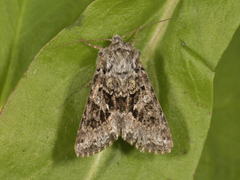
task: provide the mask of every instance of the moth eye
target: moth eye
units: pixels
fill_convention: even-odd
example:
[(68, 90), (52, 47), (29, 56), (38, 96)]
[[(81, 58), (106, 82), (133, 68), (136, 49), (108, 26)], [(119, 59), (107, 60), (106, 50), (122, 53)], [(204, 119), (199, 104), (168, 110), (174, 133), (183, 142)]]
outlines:
[(98, 54), (98, 56), (102, 56), (104, 54), (100, 51)]

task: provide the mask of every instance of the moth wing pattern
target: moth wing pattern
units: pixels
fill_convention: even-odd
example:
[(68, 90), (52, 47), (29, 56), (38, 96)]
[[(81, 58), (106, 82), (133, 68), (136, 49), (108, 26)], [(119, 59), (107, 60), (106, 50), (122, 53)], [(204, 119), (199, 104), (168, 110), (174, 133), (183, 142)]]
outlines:
[(136, 80), (138, 89), (135, 94), (131, 95), (133, 104), (132, 112), (127, 113), (129, 114), (126, 116), (131, 118), (125, 118), (122, 123), (122, 132), (121, 136), (122, 136), (124, 140), (133, 145), (135, 143), (136, 148), (140, 149), (142, 152), (146, 151), (152, 153), (162, 153), (160, 154), (170, 153), (173, 146), (171, 133), (166, 119), (155, 93), (149, 79), (148, 75), (140, 61), (137, 61), (138, 66), (139, 70), (139, 75)]
[(104, 95), (103, 86), (103, 82), (105, 77), (103, 73), (102, 64), (98, 64), (92, 82), (91, 89), (89, 94), (88, 99), (82, 118), (77, 135), (75, 146), (75, 151), (78, 157), (83, 157), (95, 154), (103, 150), (107, 147), (111, 145), (113, 141), (118, 139), (119, 133), (119, 129), (117, 119), (114, 121), (109, 121), (109, 116), (114, 116), (109, 112), (109, 108), (105, 101), (110, 101)]
[(173, 146), (171, 133), (166, 118), (158, 101), (148, 76), (140, 60), (140, 52), (130, 44), (126, 43), (120, 36), (116, 35), (112, 38), (110, 46), (104, 48), (98, 52), (97, 66), (92, 83), (91, 89), (89, 95), (87, 104), (85, 108), (77, 135), (75, 146), (75, 151), (78, 157), (89, 156), (101, 151), (112, 144), (113, 141), (118, 139), (119, 136), (132, 145), (135, 144), (135, 146), (143, 152), (145, 151), (156, 154), (159, 153), (163, 154), (170, 153)]

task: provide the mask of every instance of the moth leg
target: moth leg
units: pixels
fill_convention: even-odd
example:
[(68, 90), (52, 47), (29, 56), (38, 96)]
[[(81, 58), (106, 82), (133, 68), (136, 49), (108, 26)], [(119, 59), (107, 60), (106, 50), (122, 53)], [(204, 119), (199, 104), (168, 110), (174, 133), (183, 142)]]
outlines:
[(88, 84), (84, 85), (84, 88), (86, 88), (90, 86), (91, 86), (92, 82), (91, 80)]

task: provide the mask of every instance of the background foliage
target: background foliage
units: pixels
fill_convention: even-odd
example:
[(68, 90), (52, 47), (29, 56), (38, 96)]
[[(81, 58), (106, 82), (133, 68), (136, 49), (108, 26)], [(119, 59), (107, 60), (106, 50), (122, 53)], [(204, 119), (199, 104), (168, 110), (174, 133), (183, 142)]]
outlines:
[(239, 79), (240, 75), (240, 63), (239, 59), (240, 55), (239, 49), (240, 45), (240, 28), (238, 28), (228, 48), (224, 53), (216, 69), (216, 73), (214, 81), (214, 94), (213, 113), (210, 128), (208, 135), (197, 170), (196, 174), (195, 179), (204, 179), (208, 180), (217, 179), (221, 180), (230, 179), (239, 179), (239, 171), (240, 157), (239, 153), (240, 147), (240, 141), (239, 143), (240, 133), (239, 131), (240, 127), (240, 123), (239, 119), (240, 115), (240, 83)]
[[(228, 46), (234, 33), (239, 25), (240, 3), (236, 1), (203, 1), (199, 2), (174, 0), (168, 1), (146, 1), (142, 0), (128, 1), (124, 0), (114, 1), (101, 0), (95, 1), (69, 1), (65, 0), (51, 1), (28, 1), (0, 0), (0, 21), (1, 42), (0, 63), (0, 105), (5, 104), (0, 115), (0, 154), (0, 175), (1, 179), (110, 179), (194, 179), (237, 179), (239, 163), (238, 121), (239, 97), (239, 82), (237, 78), (239, 74), (238, 50), (239, 44), (239, 32), (237, 32), (231, 44), (216, 69), (216, 78), (213, 85), (215, 68), (225, 50)], [(103, 152), (88, 158), (76, 158), (73, 148), (77, 130), (90, 88), (83, 88), (91, 79), (94, 73), (97, 54), (97, 50), (80, 43), (54, 48), (59, 45), (75, 41), (80, 37), (86, 39), (111, 38), (113, 34), (123, 35), (145, 24), (176, 16), (177, 19), (149, 27), (140, 31), (135, 42), (135, 47), (141, 51), (143, 63), (148, 73), (154, 88), (168, 120), (175, 146), (169, 155), (154, 155), (140, 152), (125, 142), (121, 138)], [(108, 42), (95, 42), (96, 45), (107, 46)], [(61, 29), (70, 25), (53, 38)], [(211, 116), (212, 117), (211, 127), (208, 135)], [(203, 145), (208, 134), (205, 146)]]

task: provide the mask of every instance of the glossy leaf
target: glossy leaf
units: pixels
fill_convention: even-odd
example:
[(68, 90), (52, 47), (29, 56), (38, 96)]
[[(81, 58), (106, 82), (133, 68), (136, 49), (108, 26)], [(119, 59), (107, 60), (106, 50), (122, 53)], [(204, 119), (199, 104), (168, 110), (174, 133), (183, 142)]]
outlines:
[(240, 123), (239, 119), (240, 115), (240, 83), (239, 79), (240, 75), (240, 63), (239, 61), (240, 53), (239, 49), (240, 45), (240, 28), (238, 28), (228, 48), (224, 53), (216, 69), (216, 76), (214, 82), (214, 94), (213, 113), (212, 120), (209, 132), (197, 170), (195, 177), (196, 180), (200, 179), (209, 180), (223, 180), (228, 179), (230, 180), (239, 179), (240, 161), (240, 157), (239, 153), (240, 149), (240, 144), (239, 140), (240, 136)]
[[(77, 22), (69, 28), (65, 29), (44, 47), (37, 55), (34, 60), (3, 108), (0, 118), (1, 145), (3, 149), (0, 160), (2, 180), (10, 175), (14, 178), (39, 179), (173, 179), (192, 179), (206, 138), (211, 118), (212, 102), (212, 90), (214, 74), (214, 70), (222, 54), (227, 47), (235, 30), (239, 24), (239, 8), (233, 3), (216, 2), (162, 1), (128, 1), (124, 0), (116, 1), (98, 0), (87, 7)], [(177, 17), (177, 19), (151, 26), (140, 31), (135, 41), (135, 47), (142, 52), (142, 60), (167, 118), (173, 138), (174, 147), (171, 153), (167, 155), (156, 155), (140, 152), (132, 146), (120, 139), (104, 151), (91, 157), (81, 158), (76, 158), (73, 147), (75, 142), (76, 134), (83, 110), (87, 100), (89, 89), (84, 87), (92, 80), (98, 51), (82, 43), (56, 47), (66, 43), (77, 41), (79, 37), (86, 39), (110, 38), (115, 34), (123, 35), (143, 25), (170, 17)], [(99, 46), (107, 46), (109, 42), (92, 42)], [(130, 35), (126, 40), (132, 39)]]
[(0, 14), (1, 12), (0, 21), (0, 50), (1, 48), (0, 57), (0, 109), (4, 105), (5, 101), (27, 69), (37, 52), (62, 29), (74, 23), (81, 14), (88, 4), (92, 3), (92, 0), (50, 0), (52, 1), (44, 0), (25, 1), (23, 0), (0, 0)]

